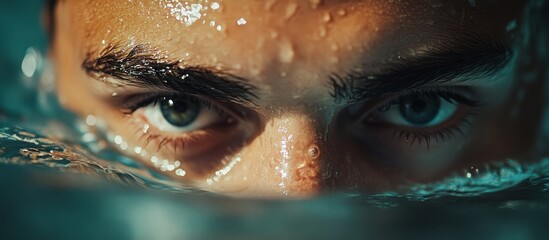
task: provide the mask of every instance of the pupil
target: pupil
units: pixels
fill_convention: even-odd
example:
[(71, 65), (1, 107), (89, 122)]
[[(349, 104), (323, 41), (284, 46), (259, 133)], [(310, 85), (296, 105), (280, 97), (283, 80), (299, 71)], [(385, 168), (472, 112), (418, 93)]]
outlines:
[(197, 118), (199, 114), (200, 110), (200, 104), (187, 100), (178, 99), (172, 98), (162, 98), (159, 104), (161, 112), (166, 121), (172, 125), (179, 127), (185, 127), (193, 123)]
[(415, 125), (424, 125), (434, 120), (434, 119), (438, 114), (440, 110), (440, 98), (422, 97), (406, 97), (400, 100), (400, 112), (404, 119), (409, 122)]

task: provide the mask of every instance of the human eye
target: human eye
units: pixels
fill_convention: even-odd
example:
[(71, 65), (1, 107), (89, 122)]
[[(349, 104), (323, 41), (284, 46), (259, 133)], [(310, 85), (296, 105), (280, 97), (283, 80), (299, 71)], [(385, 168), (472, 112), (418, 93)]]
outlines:
[(137, 94), (120, 98), (122, 103), (118, 108), (124, 116), (123, 125), (113, 129), (132, 129), (133, 134), (126, 134), (133, 145), (127, 149), (139, 149), (139, 157), (146, 160), (146, 164), (154, 167), (168, 176), (178, 177), (185, 181), (196, 181), (209, 174), (222, 164), (225, 160), (247, 136), (246, 121), (238, 107), (196, 96), (167, 93), (153, 93), (149, 94)]
[[(419, 141), (423, 140), (427, 141), (433, 138), (439, 138), (438, 140), (444, 140), (444, 132), (451, 133), (451, 129), (458, 128), (461, 123), (468, 122), (469, 111), (482, 104), (473, 97), (468, 96), (466, 89), (445, 89), (417, 90), (413, 91), (396, 96), (385, 102), (368, 114), (363, 121), (364, 124), (375, 124), (383, 126), (387, 126), (395, 128), (395, 132), (400, 136), (404, 136), (406, 141)], [(424, 134), (429, 132), (433, 134)]]
[(160, 95), (147, 98), (133, 106), (133, 113), (138, 114), (153, 127), (162, 132), (171, 133), (190, 133), (206, 129), (219, 124), (228, 124), (234, 120), (232, 116), (216, 106), (212, 106), (211, 103), (205, 101), (198, 98), (185, 96), (169, 95), (164, 96)]
[(450, 168), (455, 162), (459, 154), (468, 142), (478, 114), (484, 104), (479, 95), (472, 89), (468, 87), (439, 87), (437, 88), (417, 89), (399, 93), (372, 104), (367, 104), (360, 110), (356, 121), (350, 128), (354, 136), (374, 155), (373, 160), (378, 166), (400, 171), (409, 178), (428, 178)]

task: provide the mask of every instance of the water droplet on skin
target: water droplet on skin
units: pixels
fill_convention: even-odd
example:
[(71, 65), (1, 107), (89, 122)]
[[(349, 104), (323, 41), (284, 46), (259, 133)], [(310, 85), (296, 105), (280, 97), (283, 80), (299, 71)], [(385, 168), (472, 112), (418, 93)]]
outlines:
[(124, 141), (123, 140), (121, 136), (120, 135), (116, 135), (114, 138), (114, 140), (115, 144), (119, 145), (120, 144)]
[(169, 10), (172, 17), (181, 22), (186, 26), (190, 26), (207, 14), (204, 11), (208, 8), (199, 3), (193, 3), (189, 4), (189, 2), (171, 1), (165, 1), (168, 2), (164, 6), (164, 8)]
[(124, 142), (120, 143), (120, 146), (121, 150), (127, 150), (128, 148), (128, 143), (127, 142)]
[(215, 182), (219, 182), (223, 177), (227, 177), (226, 175), (241, 161), (241, 157), (237, 156), (230, 159), (230, 160), (223, 168), (215, 172), (215, 176), (214, 176), (211, 178), (207, 179), (207, 183), (210, 185), (214, 183)]
[(221, 7), (219, 3), (217, 2), (212, 2), (210, 6), (212, 10), (217, 10)]
[(276, 39), (278, 35), (278, 32), (274, 30), (270, 29), (272, 30), (269, 30), (269, 35), (272, 39)]
[(325, 26), (323, 25), (321, 25), (319, 31), (319, 36), (321, 37), (325, 37), (327, 35), (327, 31)]
[(141, 131), (145, 134), (148, 133), (150, 126), (148, 124), (144, 124), (143, 129), (143, 131)]
[(265, 3), (264, 7), (266, 11), (267, 10), (271, 10), (274, 5), (277, 1), (278, 0), (266, 0)]
[(102, 45), (106, 45), (106, 40), (103, 39), (101, 42)]
[(223, 32), (223, 27), (220, 25), (219, 24), (216, 28), (216, 30), (221, 32), (222, 30)]
[(154, 156), (152, 156), (150, 160), (153, 164), (153, 165), (157, 166), (158, 162), (158, 157)]
[(280, 44), (279, 49), (279, 60), (283, 63), (289, 63), (293, 60), (295, 55), (292, 44), (290, 42), (286, 41), (282, 41)]
[(97, 118), (93, 115), (88, 115), (86, 118), (86, 124), (89, 126), (95, 126), (97, 123)]
[(182, 169), (177, 169), (175, 172), (177, 176), (181, 176), (182, 177), (186, 175), (186, 171)]
[(317, 9), (318, 7), (322, 2), (322, 0), (310, 0), (312, 10), (313, 9)]
[(244, 25), (248, 22), (243, 18), (239, 18), (237, 21), (237, 25), (240, 25), (238, 26), (243, 25)]
[(117, 92), (113, 92), (111, 95), (113, 97), (115, 97), (119, 94)]
[(287, 5), (285, 13), (285, 18), (288, 19), (292, 17), (296, 12), (298, 8), (298, 4), (294, 2), (292, 2)]
[(320, 151), (318, 147), (319, 146), (314, 145), (310, 147), (309, 146), (308, 153), (309, 157), (313, 158), (317, 158), (319, 156), (320, 152)]
[(261, 72), (258, 66), (254, 64), (255, 65), (253, 65), (250, 67), (250, 71), (251, 75), (256, 76), (258, 76)]
[(322, 20), (323, 18), (323, 22), (330, 22), (332, 18), (330, 13), (329, 12), (325, 12), (323, 15)]
[(345, 9), (339, 9), (341, 10), (337, 10), (339, 11), (337, 12), (339, 16), (343, 16), (347, 14), (346, 13)]

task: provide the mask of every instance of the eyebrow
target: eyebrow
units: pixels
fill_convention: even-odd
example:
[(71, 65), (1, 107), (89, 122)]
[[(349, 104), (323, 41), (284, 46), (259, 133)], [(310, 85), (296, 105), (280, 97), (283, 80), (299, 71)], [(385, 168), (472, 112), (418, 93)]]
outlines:
[(466, 81), (485, 78), (493, 76), (505, 68), (512, 58), (513, 52), (504, 42), (490, 39), (475, 35), (469, 35), (461, 38), (456, 38), (436, 47), (426, 50), (418, 56), (399, 58), (383, 65), (381, 70), (376, 73), (359, 70), (352, 70), (343, 76), (333, 72), (330, 77), (331, 93), (336, 102), (351, 103), (373, 99), (407, 90), (459, 81)]
[[(509, 62), (513, 54), (511, 50), (505, 43), (474, 35), (448, 41), (440, 46), (428, 49), (418, 56), (401, 58), (380, 65), (381, 69), (375, 73), (357, 69), (343, 75), (332, 73), (329, 80), (332, 90), (331, 95), (336, 102), (352, 103), (369, 100), (407, 90), (456, 81), (459, 77), (465, 81), (494, 75), (503, 69)], [(183, 94), (202, 96), (215, 101), (257, 106), (254, 100), (259, 99), (256, 93), (257, 88), (251, 84), (249, 80), (204, 66), (181, 66), (181, 61), (170, 61), (156, 57), (150, 47), (143, 45), (137, 45), (128, 51), (115, 46), (104, 49), (97, 58), (91, 58), (92, 54), (88, 54), (82, 66), (88, 74), (98, 80), (110, 77), (116, 80), (115, 84), (140, 87), (164, 91), (177, 92)]]
[(104, 49), (97, 58), (93, 58), (91, 53), (87, 55), (82, 65), (87, 74), (98, 80), (109, 78), (114, 80), (112, 84), (116, 85), (146, 88), (162, 91), (175, 92), (183, 94), (202, 96), (215, 101), (233, 103), (243, 105), (257, 105), (253, 102), (258, 98), (255, 92), (257, 88), (248, 83), (247, 79), (219, 71), (213, 68), (201, 66), (182, 66), (180, 61), (171, 61), (157, 57), (155, 53), (148, 46), (142, 45), (137, 45), (128, 51), (116, 46), (112, 46)]

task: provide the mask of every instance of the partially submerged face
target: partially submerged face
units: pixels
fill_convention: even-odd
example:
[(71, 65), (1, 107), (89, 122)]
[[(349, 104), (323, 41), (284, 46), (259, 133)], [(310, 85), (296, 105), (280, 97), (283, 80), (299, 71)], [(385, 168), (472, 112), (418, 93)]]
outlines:
[[(115, 136), (113, 140), (124, 152), (180, 182), (206, 190), (236, 195), (271, 196), (283, 195), (304, 196), (328, 190), (376, 191), (404, 188), (412, 183), (434, 181), (452, 172), (478, 168), (487, 161), (524, 156), (533, 137), (538, 109), (521, 106), (535, 102), (539, 94), (526, 88), (533, 95), (520, 103), (516, 98), (521, 81), (515, 76), (516, 54), (512, 50), (517, 41), (521, 16), (525, 3), (521, 1), (394, 1), (269, 0), (265, 1), (181, 0), (65, 0), (58, 3), (55, 13), (56, 31), (53, 52), (57, 67), (59, 96), (62, 103), (83, 116), (91, 115), (102, 119)], [(511, 115), (511, 106), (520, 110)]]

